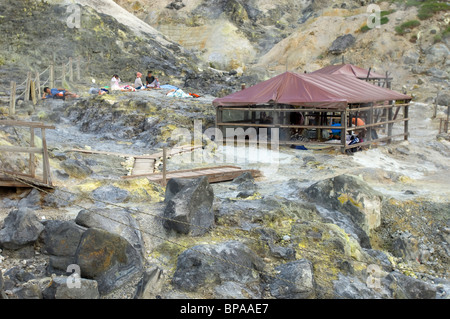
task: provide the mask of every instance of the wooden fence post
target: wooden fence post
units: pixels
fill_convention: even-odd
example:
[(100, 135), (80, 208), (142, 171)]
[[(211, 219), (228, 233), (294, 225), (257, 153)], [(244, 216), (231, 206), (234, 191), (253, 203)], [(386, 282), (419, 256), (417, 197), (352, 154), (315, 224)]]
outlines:
[(36, 82), (37, 98), (39, 99), (41, 98), (41, 94), (40, 79), (40, 75), (38, 71), (36, 71), (36, 76), (35, 80)]
[[(404, 140), (408, 140), (409, 132), (409, 122), (410, 121), (406, 120), (404, 122), (404, 131), (405, 137), (404, 135)], [(405, 105), (404, 108), (404, 118), (407, 119), (409, 115), (409, 105)]]
[(55, 76), (54, 69), (54, 64), (52, 64), (50, 65), (50, 69), (49, 73), (50, 71), (49, 83), (51, 88), (54, 88), (55, 86), (55, 79), (54, 74)]
[(30, 100), (31, 84), (31, 72), (27, 72), (26, 87), (25, 92), (24, 101), (28, 101)]
[(49, 158), (46, 140), (45, 128), (41, 128), (41, 133), (43, 153), (43, 183), (51, 185), (52, 183), (51, 178), (51, 174), (49, 162)]
[[(30, 174), (33, 177), (31, 178), (35, 178), (36, 174), (35, 173), (35, 165), (34, 160), (35, 158), (34, 153), (30, 152), (29, 162)], [(30, 128), (30, 147), (34, 148), (35, 146), (35, 128), (31, 127)]]
[(12, 81), (11, 82), (11, 87), (10, 102), (9, 115), (15, 115), (16, 96), (16, 82)]
[(31, 98), (33, 105), (36, 105), (37, 104), (36, 91), (35, 85), (35, 81), (31, 81), (30, 84)]
[(71, 56), (69, 59), (69, 81), (72, 82), (73, 82), (73, 59)]

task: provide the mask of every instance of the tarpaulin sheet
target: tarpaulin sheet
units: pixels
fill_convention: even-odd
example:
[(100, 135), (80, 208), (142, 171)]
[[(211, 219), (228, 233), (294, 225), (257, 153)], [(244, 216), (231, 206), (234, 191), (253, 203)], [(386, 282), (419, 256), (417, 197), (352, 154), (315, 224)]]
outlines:
[(299, 74), (292, 72), (286, 72), (275, 77), (224, 97), (213, 100), (213, 106), (243, 106), (269, 104), (281, 104), (321, 108), (341, 109), (345, 109), (349, 103), (366, 103), (379, 101), (396, 100), (411, 100), (411, 97), (397, 92), (368, 83), (353, 76), (346, 75), (310, 74)]

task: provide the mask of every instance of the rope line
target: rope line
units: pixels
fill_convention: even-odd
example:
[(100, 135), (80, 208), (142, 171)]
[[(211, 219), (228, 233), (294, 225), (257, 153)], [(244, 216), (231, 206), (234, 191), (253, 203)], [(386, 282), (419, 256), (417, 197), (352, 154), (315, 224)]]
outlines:
[(46, 67), (48, 68), (46, 69), (41, 73), (38, 75), (41, 76), (47, 71), (51, 68), (50, 67)]

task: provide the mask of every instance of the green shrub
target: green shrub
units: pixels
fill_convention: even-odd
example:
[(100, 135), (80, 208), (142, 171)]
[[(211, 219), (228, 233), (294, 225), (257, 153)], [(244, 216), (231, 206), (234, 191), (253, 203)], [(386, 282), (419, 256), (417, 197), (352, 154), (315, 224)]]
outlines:
[(440, 2), (434, 1), (427, 1), (422, 4), (419, 9), (417, 15), (420, 20), (425, 20), (432, 17), (435, 13), (442, 11), (446, 11), (450, 9), (450, 5), (447, 3)]
[(437, 43), (442, 41), (442, 36), (440, 34), (436, 34), (438, 35), (435, 35), (433, 39), (433, 43)]
[(448, 26), (442, 33), (442, 38), (445, 38), (450, 37), (450, 26)]
[(396, 27), (395, 28), (395, 32), (396, 30), (397, 34), (401, 35), (405, 34), (405, 30), (414, 28), (420, 25), (421, 24), (420, 21), (416, 20), (412, 20), (405, 22), (400, 25)]
[(414, 6), (418, 8), (418, 13), (417, 15), (420, 20), (425, 20), (432, 17), (436, 13), (442, 11), (446, 11), (450, 10), (450, 6), (448, 1), (442, 0), (387, 0), (392, 3), (403, 4), (409, 7)]

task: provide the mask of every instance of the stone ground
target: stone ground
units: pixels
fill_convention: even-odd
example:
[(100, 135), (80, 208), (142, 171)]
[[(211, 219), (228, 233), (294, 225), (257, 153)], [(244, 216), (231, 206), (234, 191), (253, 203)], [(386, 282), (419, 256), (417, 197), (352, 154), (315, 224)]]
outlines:
[[(350, 174), (362, 177), (370, 186), (391, 198), (393, 202), (412, 206), (407, 215), (394, 209), (390, 210), (382, 218), (384, 228), (377, 233), (374, 242), (384, 249), (390, 243), (389, 238), (394, 230), (407, 230), (418, 236), (417, 228), (421, 230), (428, 246), (433, 248), (438, 259), (430, 258), (429, 263), (418, 267), (426, 272), (445, 270), (445, 265), (438, 262), (446, 260), (445, 251), (438, 247), (439, 237), (433, 225), (449, 219), (448, 202), (450, 191), (448, 180), (450, 143), (444, 140), (436, 141), (437, 125), (431, 118), (433, 109), (431, 105), (417, 103), (412, 105), (410, 113), (413, 119), (410, 124), (412, 128), (410, 140), (376, 147), (356, 153), (351, 156), (328, 150), (317, 151), (309, 150), (303, 151), (282, 147), (279, 153), (270, 152), (258, 162), (250, 162), (244, 152), (257, 152), (251, 148), (235, 154), (233, 165), (261, 170), (265, 176), (256, 180), (257, 192), (250, 200), (267, 196), (289, 200), (299, 200), (298, 192), (317, 181), (343, 174)], [(140, 147), (134, 148), (136, 141), (107, 139), (99, 141), (98, 134), (79, 131), (79, 127), (63, 116), (56, 124), (57, 129), (48, 135), (48, 142), (52, 152), (53, 173), (60, 167), (55, 155), (63, 153), (68, 157), (74, 157), (92, 165), (94, 175), (89, 179), (63, 178), (55, 173), (55, 185), (84, 195), (101, 184), (115, 183), (125, 174), (124, 159), (113, 156), (103, 156), (65, 153), (64, 151), (77, 146), (87, 146), (93, 149), (136, 154)], [(139, 198), (120, 205), (137, 209), (135, 216), (143, 232), (147, 261), (166, 270), (168, 275), (173, 272), (173, 259), (154, 253), (164, 242), (167, 235), (161, 226), (161, 220), (156, 217), (163, 209), (162, 199), (164, 194), (162, 189), (153, 189), (151, 201), (143, 201)], [(34, 260), (21, 258), (2, 251), (0, 268), (4, 271), (17, 265), (37, 275), (42, 274), (47, 262), (45, 256), (39, 254)], [(39, 218), (66, 220), (75, 218), (81, 207), (73, 205), (59, 208), (43, 207), (34, 211)], [(212, 184), (218, 203), (229, 198), (235, 198), (239, 191), (232, 183)], [(133, 298), (140, 276), (135, 276), (130, 282), (116, 291), (101, 298)], [(190, 167), (198, 164), (186, 163), (187, 154), (169, 158), (168, 170)], [(157, 104), (167, 102), (162, 92), (138, 92), (140, 99), (155, 99)], [(2, 198), (13, 200), (23, 198), (26, 193), (11, 191), (7, 193), (3, 190)], [(80, 197), (75, 203), (86, 208), (103, 207), (102, 203), (93, 203)], [(184, 298), (192, 295), (166, 290), (164, 298)], [(178, 101), (165, 107), (177, 109), (183, 104), (188, 111), (194, 107), (185, 101)], [(219, 239), (224, 226), (204, 238), (205, 242)], [(223, 157), (233, 150), (226, 147), (218, 147), (215, 155)], [(196, 107), (210, 103), (210, 96), (196, 101)], [(419, 209), (424, 215), (418, 216), (414, 204), (421, 201), (426, 205)], [(6, 217), (11, 208), (1, 207), (0, 221)], [(171, 247), (174, 256), (183, 250), (179, 247)], [(152, 153), (156, 147), (141, 153)], [(274, 157), (278, 165), (276, 170), (273, 164)], [(44, 104), (42, 109), (50, 113)]]

